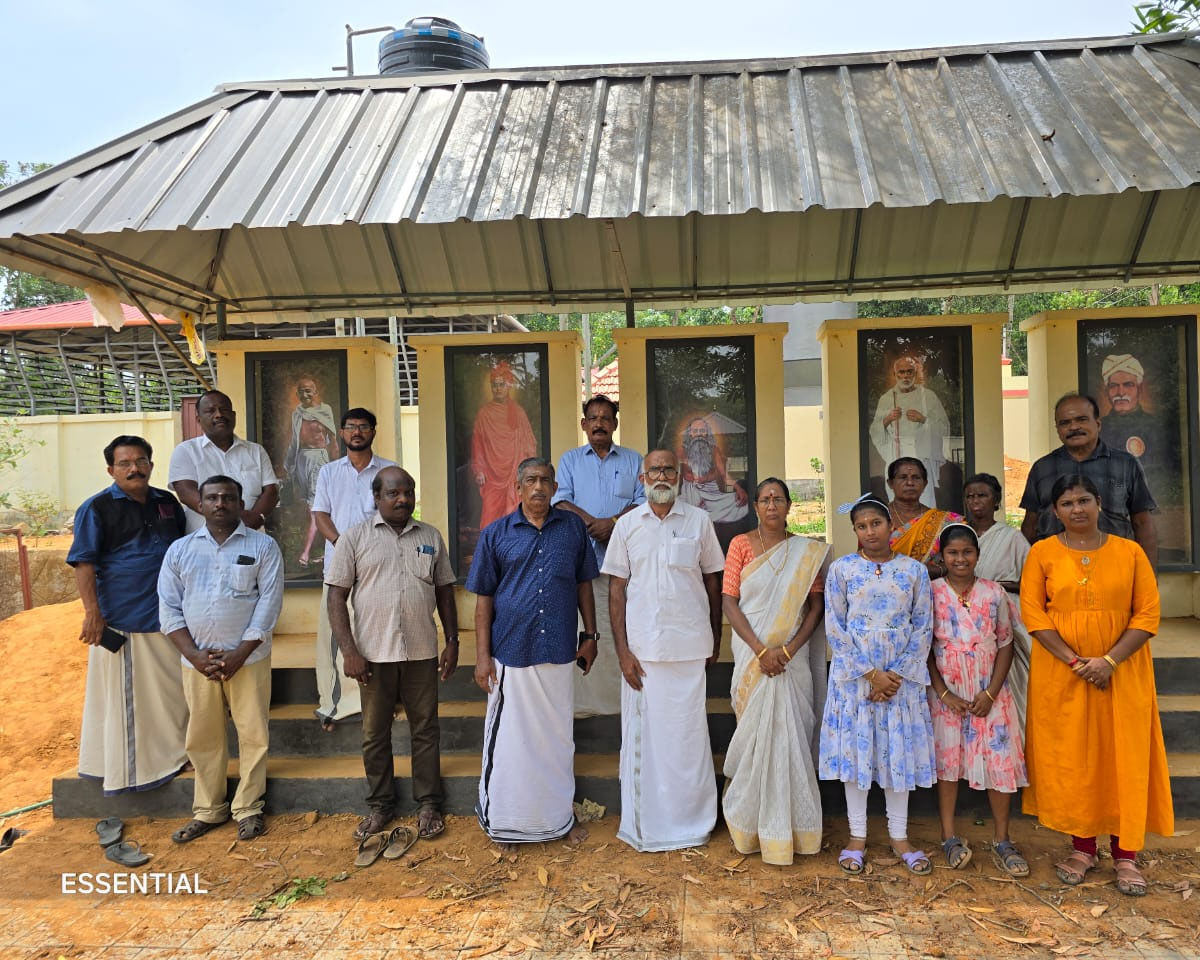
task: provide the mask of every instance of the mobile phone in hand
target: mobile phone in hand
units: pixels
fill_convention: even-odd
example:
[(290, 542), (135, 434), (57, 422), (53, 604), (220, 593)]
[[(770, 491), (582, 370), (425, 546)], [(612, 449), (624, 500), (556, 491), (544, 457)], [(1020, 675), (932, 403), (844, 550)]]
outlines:
[(111, 653), (117, 653), (128, 640), (127, 636), (106, 625), (103, 630), (99, 644)]

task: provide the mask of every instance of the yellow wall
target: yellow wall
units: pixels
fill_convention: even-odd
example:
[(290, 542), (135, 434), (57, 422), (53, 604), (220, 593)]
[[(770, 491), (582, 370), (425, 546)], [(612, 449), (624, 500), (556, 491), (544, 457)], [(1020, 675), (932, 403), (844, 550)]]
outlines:
[(64, 511), (74, 511), (83, 500), (111, 484), (102, 451), (113, 438), (122, 434), (144, 437), (153, 447), (155, 468), (150, 483), (165, 488), (170, 455), (180, 436), (180, 416), (167, 412), (155, 413), (123, 413), (20, 417), (13, 422), (35, 443), (15, 470), (0, 474), (0, 493), (30, 490), (52, 496)]
[(855, 500), (862, 492), (860, 460), (859, 379), (858, 334), (860, 330), (887, 330), (926, 327), (970, 327), (974, 410), (975, 470), (991, 473), (1003, 481), (1003, 444), (1000, 356), (1003, 324), (1008, 320), (1005, 314), (977, 314), (875, 319), (841, 319), (824, 322), (817, 335), (822, 345), (822, 379), (823, 407), (826, 412), (825, 432), (826, 498), (826, 520), (836, 556), (854, 551), (857, 543), (847, 518), (834, 512), (839, 504)]
[[(1194, 316), (1200, 334), (1200, 312), (1195, 305), (1175, 305), (1140, 307), (1101, 308), (1049, 311), (1029, 317), (1021, 326), (1028, 336), (1028, 352), (1030, 376), (1028, 415), (1031, 459), (1037, 459), (1061, 445), (1053, 421), (1053, 405), (1060, 396), (1079, 389), (1077, 324), (1081, 320), (1120, 320), (1142, 318)], [(1162, 617), (1200, 616), (1200, 574), (1188, 572), (1160, 572), (1159, 580)], [(1193, 359), (1200, 368), (1200, 355)], [(1200, 505), (1193, 501), (1193, 509), (1200, 509)]]
[[(1029, 420), (1028, 415), (1029, 401), (1027, 395), (1019, 397), (1004, 396), (1003, 401), (1004, 443), (1004, 455), (1023, 461), (1030, 462)], [(1011, 364), (1003, 364), (1002, 369), (1002, 390), (1007, 391), (1029, 391), (1029, 376), (1013, 376)]]
[(754, 392), (757, 439), (756, 458), (758, 477), (787, 476), (784, 446), (785, 428), (782, 345), (787, 325), (771, 323), (684, 327), (632, 328), (614, 329), (613, 334), (619, 355), (623, 445), (644, 453), (649, 445), (649, 432), (646, 372), (646, 341), (651, 340), (679, 340), (753, 336), (755, 340)]
[(825, 460), (824, 422), (822, 418), (822, 406), (790, 406), (784, 408), (785, 439), (785, 472), (779, 476), (785, 480), (816, 479), (822, 476), (813, 469), (810, 463), (811, 458), (816, 457)]

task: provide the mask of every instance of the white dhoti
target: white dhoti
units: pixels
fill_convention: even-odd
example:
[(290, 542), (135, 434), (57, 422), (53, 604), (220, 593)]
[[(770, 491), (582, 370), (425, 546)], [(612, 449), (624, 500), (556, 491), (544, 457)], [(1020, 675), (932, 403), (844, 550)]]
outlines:
[(750, 510), (747, 500), (738, 504), (737, 494), (733, 491), (725, 492), (717, 481), (708, 481), (701, 483), (684, 480), (680, 484), (679, 500), (705, 510), (714, 523), (736, 522), (745, 518)]
[[(586, 677), (580, 670), (574, 673), (575, 717), (619, 714), (621, 707), (621, 689), (624, 684), (614, 646), (609, 611), (609, 577), (602, 575), (592, 581), (595, 600), (596, 628), (600, 636), (597, 658)], [(581, 616), (579, 621), (581, 633), (584, 628)]]
[(621, 816), (618, 837), (638, 851), (659, 851), (698, 846), (707, 842), (717, 819), (717, 788), (707, 724), (705, 660), (643, 662), (642, 691), (634, 691), (627, 683), (622, 685), (622, 738), (620, 761)]
[(573, 664), (540, 664), (527, 667), (510, 667), (496, 661), (497, 680), (489, 694), (485, 719), (482, 769), (476, 813), (483, 831), (495, 842), (541, 842), (564, 837), (574, 826), (573, 802), (575, 790), (573, 724)]
[[(317, 717), (323, 721), (331, 720), (339, 722), (361, 713), (361, 693), (358, 683), (345, 675), (343, 655), (333, 636), (328, 615), (328, 585), (323, 585), (322, 590), (316, 637), (315, 666), (318, 694)], [(347, 605), (352, 625), (354, 616), (352, 600), (348, 598)]]
[(78, 770), (81, 777), (103, 781), (104, 795), (153, 789), (175, 777), (187, 762), (185, 741), (188, 713), (181, 680), (179, 652), (169, 637), (156, 633), (128, 633), (129, 640), (115, 654), (100, 646), (89, 647)]

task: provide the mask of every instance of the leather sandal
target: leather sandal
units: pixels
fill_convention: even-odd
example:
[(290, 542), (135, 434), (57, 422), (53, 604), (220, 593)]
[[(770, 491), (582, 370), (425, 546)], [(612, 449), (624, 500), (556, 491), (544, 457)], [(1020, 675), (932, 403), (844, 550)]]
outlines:
[(1063, 883), (1072, 886), (1077, 886), (1084, 881), (1086, 873), (1097, 865), (1097, 856), (1075, 850), (1067, 858), (1055, 864), (1056, 877)]
[(1135, 861), (1130, 859), (1114, 859), (1114, 869), (1116, 873), (1116, 884), (1118, 891), (1127, 896), (1138, 897), (1144, 896), (1147, 891), (1147, 884), (1143, 875), (1137, 866)]
[(974, 852), (964, 840), (956, 836), (952, 836), (942, 842), (942, 848), (948, 864), (953, 869), (960, 869), (970, 863)]
[(381, 832), (369, 835), (360, 841), (354, 863), (358, 867), (363, 868), (368, 867), (376, 862), (388, 846), (389, 840), (389, 834)]
[(435, 805), (428, 803), (420, 805), (417, 815), (418, 834), (421, 839), (430, 839), (444, 832), (445, 828), (444, 817)]
[(383, 853), (384, 859), (393, 860), (399, 859), (405, 855), (417, 841), (418, 837), (416, 831), (407, 826), (401, 826), (393, 829), (388, 836), (388, 840)]
[(372, 811), (360, 821), (354, 832), (354, 839), (361, 841), (372, 835), (383, 832), (395, 817), (393, 813), (386, 813), (382, 811)]

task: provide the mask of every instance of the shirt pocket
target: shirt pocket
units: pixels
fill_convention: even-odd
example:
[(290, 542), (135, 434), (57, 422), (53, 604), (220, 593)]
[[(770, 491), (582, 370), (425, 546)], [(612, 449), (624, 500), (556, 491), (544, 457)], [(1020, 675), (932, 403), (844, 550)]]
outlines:
[(699, 567), (700, 545), (699, 540), (695, 538), (673, 538), (668, 545), (668, 566), (677, 569), (695, 569)]
[(434, 584), (434, 571), (436, 560), (436, 554), (424, 552), (422, 548), (418, 547), (416, 556), (411, 567), (412, 576), (424, 583), (430, 585)]
[(258, 565), (256, 561), (254, 564), (235, 564), (231, 565), (229, 574), (232, 594), (236, 597), (246, 597), (254, 594), (257, 586)]
[(613, 487), (614, 498), (624, 501), (632, 501), (635, 492), (636, 484), (636, 477), (624, 472), (619, 472), (614, 476)]

